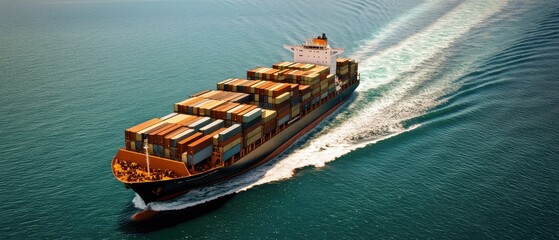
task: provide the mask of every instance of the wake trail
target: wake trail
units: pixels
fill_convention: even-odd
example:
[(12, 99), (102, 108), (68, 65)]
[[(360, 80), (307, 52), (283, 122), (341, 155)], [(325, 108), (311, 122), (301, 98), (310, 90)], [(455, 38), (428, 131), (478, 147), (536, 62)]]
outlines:
[[(433, 77), (443, 68), (447, 58), (445, 51), (463, 35), (500, 10), (506, 2), (472, 0), (462, 3), (421, 31), (388, 48), (373, 55), (365, 55), (380, 42), (374, 39), (364, 44), (354, 57), (360, 59), (361, 84), (354, 96), (347, 104), (291, 147), (272, 161), (231, 180), (194, 190), (170, 201), (150, 203), (150, 209), (159, 211), (183, 209), (228, 195), (241, 192), (262, 184), (291, 178), (295, 170), (309, 166), (320, 167), (356, 149), (385, 140), (420, 127), (420, 124), (405, 127), (406, 121), (420, 116), (442, 102), (441, 98), (452, 88), (451, 83), (455, 76), (462, 74), (460, 70), (452, 72), (444, 79), (432, 82)], [(411, 16), (403, 16), (381, 33), (391, 35), (404, 22), (427, 10), (426, 7), (436, 7), (431, 2), (410, 12)], [(132, 200), (137, 208), (143, 209), (147, 207), (138, 195)]]

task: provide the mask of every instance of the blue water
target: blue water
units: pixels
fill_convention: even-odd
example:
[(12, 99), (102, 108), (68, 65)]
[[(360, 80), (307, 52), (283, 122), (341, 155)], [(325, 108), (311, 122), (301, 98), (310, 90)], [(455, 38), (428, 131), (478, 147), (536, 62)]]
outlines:
[[(0, 173), (0, 235), (1, 239), (164, 238), (259, 239), (378, 238), (559, 239), (559, 5), (557, 1), (410, 1), (293, 1), (216, 0), (208, 1), (31, 0), (27, 1), (0, 1)], [(150, 206), (165, 213), (156, 223), (134, 224), (127, 219), (135, 212), (146, 207), (140, 199), (114, 179), (110, 171), (110, 161), (123, 142), (123, 130), (142, 121), (171, 113), (173, 104), (200, 90), (215, 88), (215, 83), (229, 77), (243, 77), (247, 69), (292, 59), (282, 44), (295, 44), (325, 31), (334, 47), (346, 48), (345, 55), (359, 60), (362, 83), (349, 104), (275, 160), (232, 181), (200, 189), (172, 201), (155, 203)]]

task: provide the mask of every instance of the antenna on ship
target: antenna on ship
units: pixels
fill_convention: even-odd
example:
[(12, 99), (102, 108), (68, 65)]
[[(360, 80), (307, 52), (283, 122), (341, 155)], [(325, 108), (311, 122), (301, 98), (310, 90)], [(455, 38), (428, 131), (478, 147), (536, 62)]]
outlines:
[(150, 166), (148, 150), (148, 142), (146, 138), (144, 141), (144, 146), (146, 158), (147, 166), (148, 178), (150, 175)]

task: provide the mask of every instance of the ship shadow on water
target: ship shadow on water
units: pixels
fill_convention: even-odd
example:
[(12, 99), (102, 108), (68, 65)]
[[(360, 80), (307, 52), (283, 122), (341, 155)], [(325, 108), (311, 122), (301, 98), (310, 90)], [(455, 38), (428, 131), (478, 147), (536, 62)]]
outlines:
[(119, 223), (120, 230), (129, 234), (137, 234), (148, 233), (167, 228), (170, 228), (208, 214), (224, 206), (227, 202), (233, 198), (235, 194), (229, 194), (207, 202), (183, 209), (175, 210), (158, 211), (157, 214), (146, 220), (140, 221), (134, 221), (129, 217), (140, 211), (131, 204), (126, 207), (123, 211)]

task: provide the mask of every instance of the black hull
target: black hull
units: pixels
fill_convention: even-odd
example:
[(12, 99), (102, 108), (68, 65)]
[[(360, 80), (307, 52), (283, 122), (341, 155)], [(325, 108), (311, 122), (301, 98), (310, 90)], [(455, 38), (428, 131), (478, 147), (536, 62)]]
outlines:
[(257, 148), (232, 165), (216, 169), (202, 174), (170, 180), (150, 182), (126, 183), (126, 186), (129, 187), (139, 194), (146, 204), (155, 201), (160, 201), (170, 199), (185, 193), (193, 189), (225, 180), (245, 172), (272, 159), (290, 146), (294, 141), (304, 134), (308, 132), (321, 121), (336, 110), (352, 94), (359, 84), (359, 82), (357, 82), (329, 100), (297, 121)]

